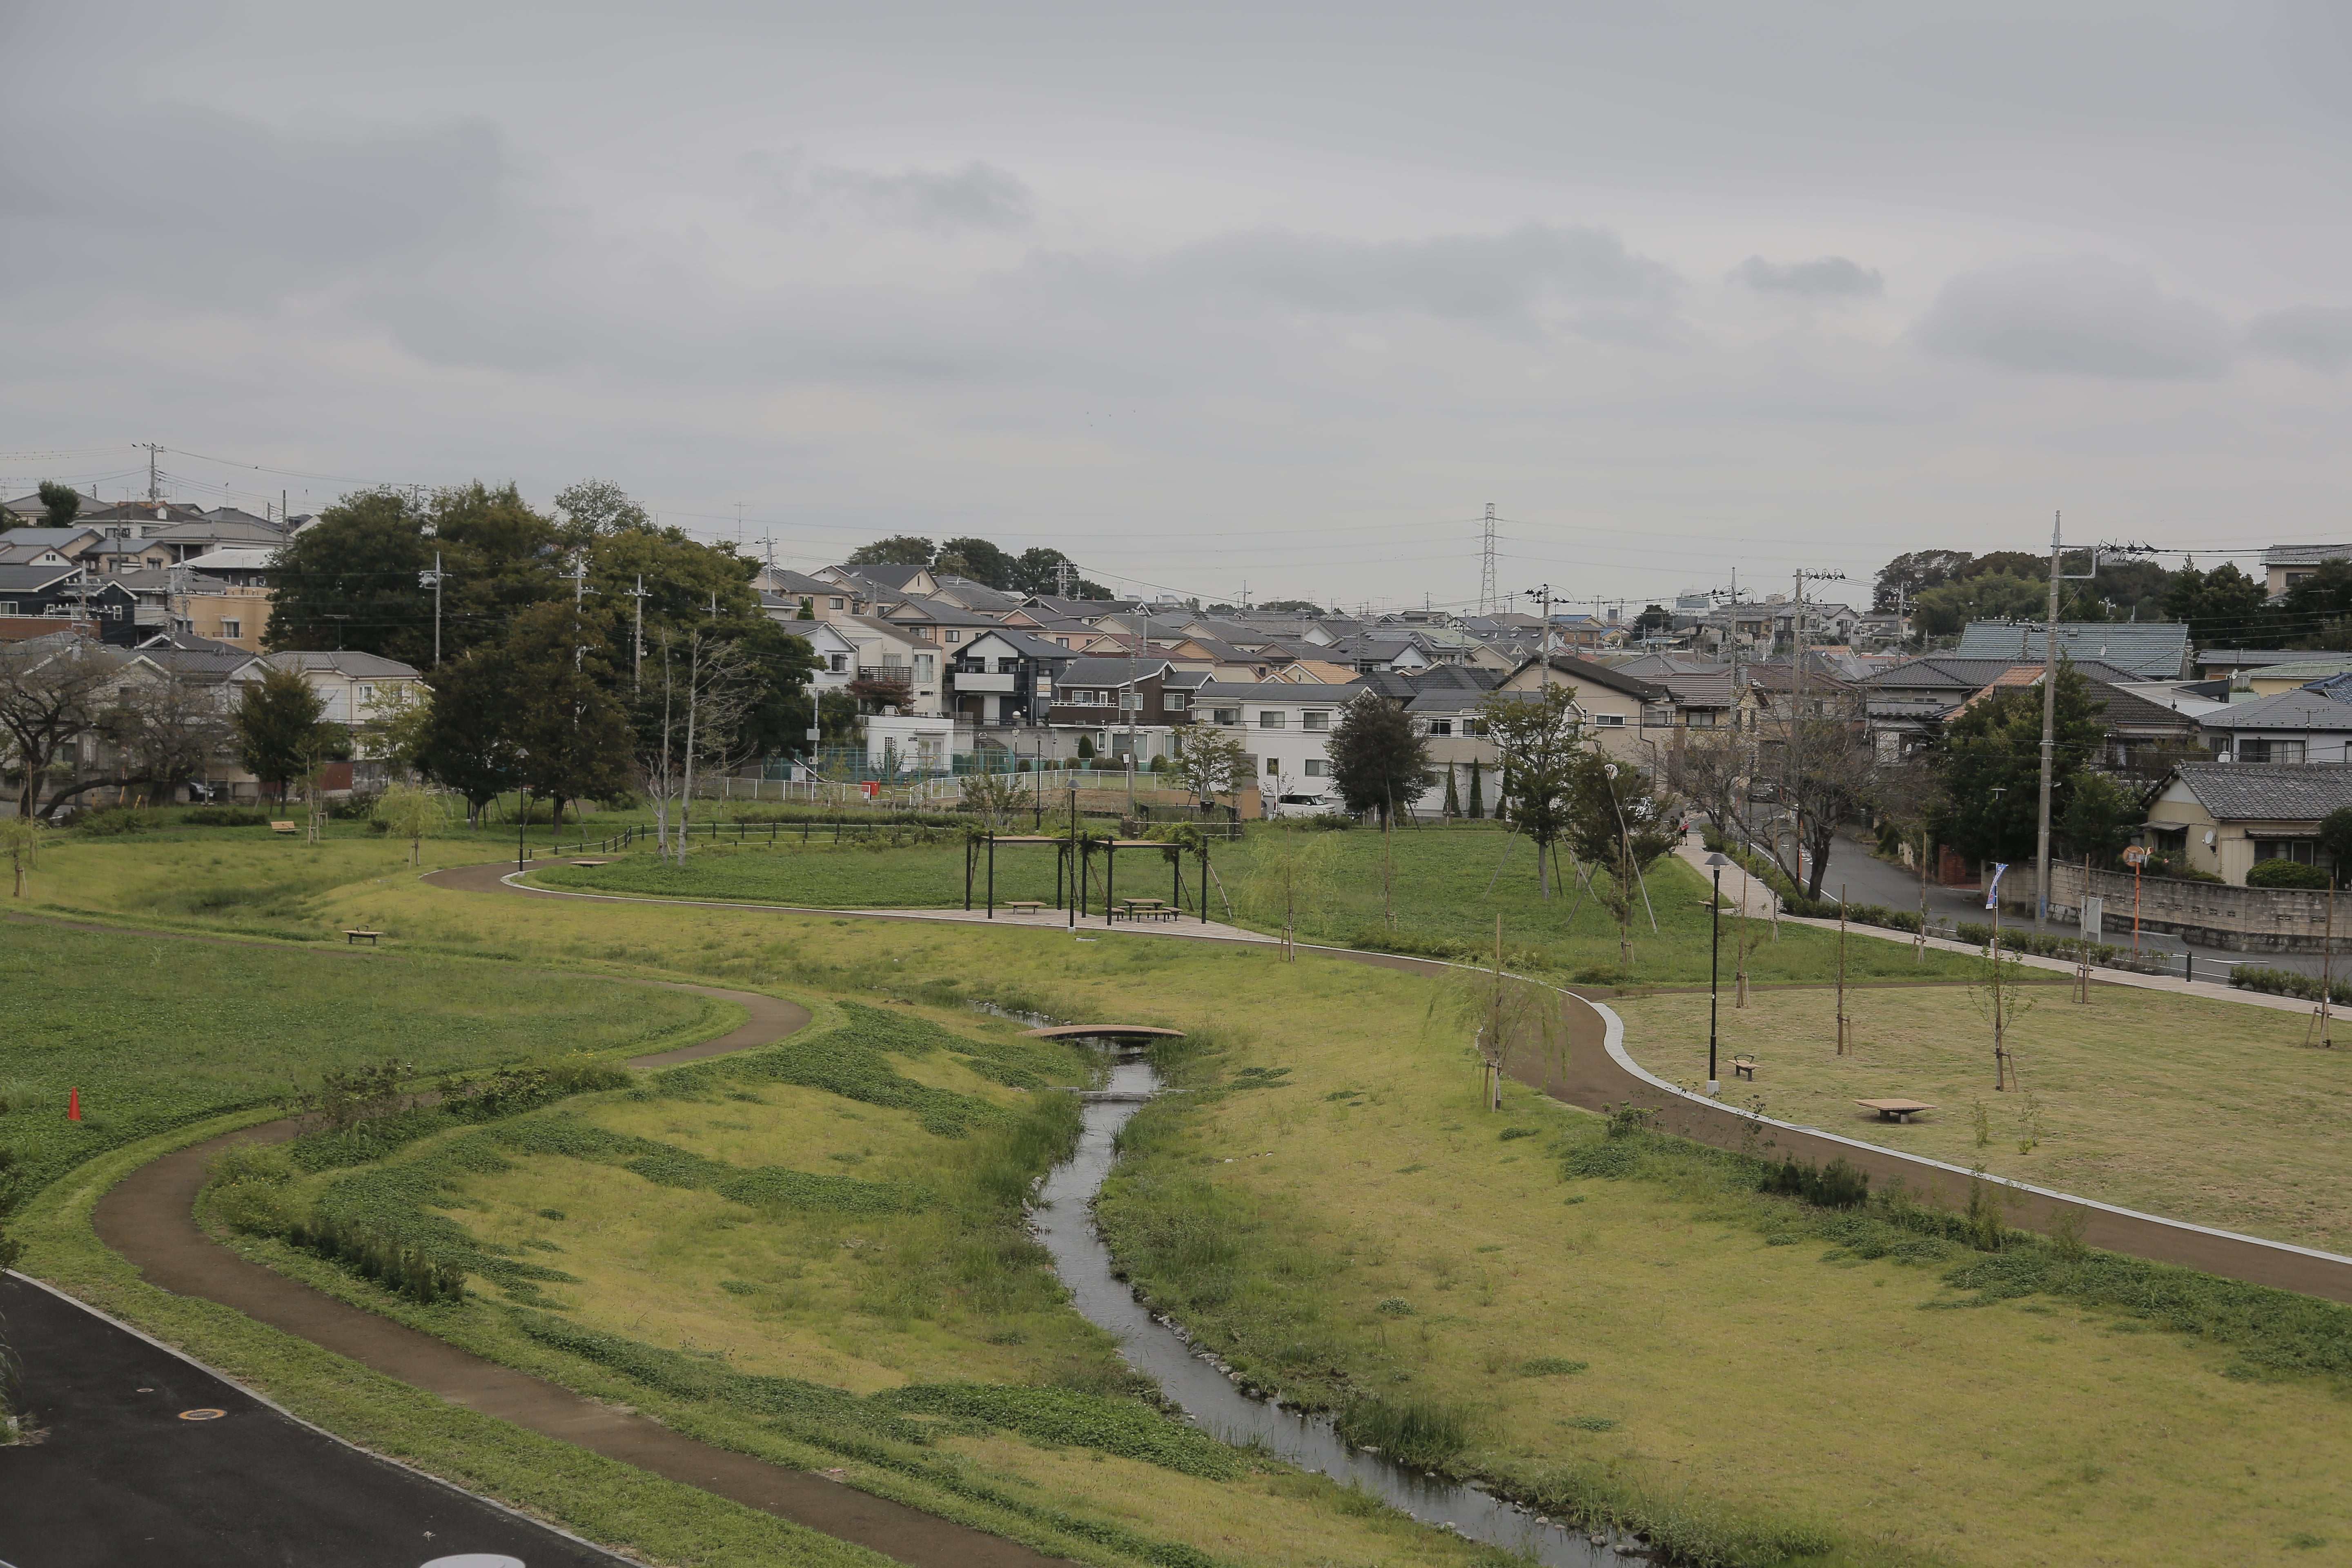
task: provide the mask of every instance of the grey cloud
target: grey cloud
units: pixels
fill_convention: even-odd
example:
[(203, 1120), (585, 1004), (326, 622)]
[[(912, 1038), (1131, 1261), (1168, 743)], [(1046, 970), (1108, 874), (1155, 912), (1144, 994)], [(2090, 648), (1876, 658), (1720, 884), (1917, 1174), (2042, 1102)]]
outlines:
[(1933, 353), (1976, 360), (2010, 370), (2143, 379), (2213, 377), (2228, 367), (2236, 336), (2218, 312), (2193, 301), (2167, 296), (2145, 272), (2087, 259), (2035, 259), (2009, 263), (1958, 277), (1949, 281), (1913, 331), (1916, 342)]
[(883, 174), (850, 168), (826, 167), (814, 170), (811, 183), (823, 193), (848, 195), (894, 210), (920, 222), (947, 226), (1005, 228), (1027, 226), (1033, 215), (1030, 187), (1013, 174), (979, 161), (946, 173), (916, 169), (897, 174)]
[(1498, 236), (1443, 236), (1412, 240), (1365, 241), (1269, 228), (1236, 233), (1185, 247), (1170, 258), (1168, 272), (1191, 288), (1310, 310), (1341, 313), (1411, 310), (1449, 319), (1531, 328), (1549, 302), (1613, 307), (1607, 319), (1622, 325), (1628, 306), (1660, 307), (1678, 292), (1678, 279), (1665, 265), (1631, 252), (1618, 237), (1602, 230), (1528, 225)]
[(2352, 363), (2352, 309), (2299, 305), (2258, 317), (2248, 327), (2245, 340), (2248, 349), (2288, 359), (2316, 370), (2336, 371)]
[(1735, 274), (1751, 289), (1825, 297), (1877, 295), (1883, 290), (1882, 274), (1843, 257), (1832, 256), (1797, 263), (1772, 263), (1759, 256), (1750, 256)]

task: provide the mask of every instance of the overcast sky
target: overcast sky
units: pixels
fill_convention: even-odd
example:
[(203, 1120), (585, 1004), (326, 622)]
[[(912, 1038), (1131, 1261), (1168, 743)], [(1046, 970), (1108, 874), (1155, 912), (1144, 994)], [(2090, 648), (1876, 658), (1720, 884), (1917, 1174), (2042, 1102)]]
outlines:
[(11, 86), (0, 115), (0, 471), (12, 495), (46, 475), (142, 490), (147, 441), (188, 498), (318, 506), (357, 483), (517, 479), (535, 500), (586, 475), (615, 480), (671, 522), (761, 547), (805, 568), (889, 531), (1059, 546), (1103, 580), (1203, 595), (1467, 605), (1478, 594), (1478, 519), (1490, 501), (1503, 519), (1499, 586), (1640, 601), (1728, 583), (1784, 593), (1797, 566), (1867, 575), (1898, 549), (2044, 548), (2055, 508), (2074, 537), (2214, 552), (2352, 537), (2344, 502), (2352, 396), (2350, 13), (2339, 5), (128, 5), (17, 3), (0, 12)]

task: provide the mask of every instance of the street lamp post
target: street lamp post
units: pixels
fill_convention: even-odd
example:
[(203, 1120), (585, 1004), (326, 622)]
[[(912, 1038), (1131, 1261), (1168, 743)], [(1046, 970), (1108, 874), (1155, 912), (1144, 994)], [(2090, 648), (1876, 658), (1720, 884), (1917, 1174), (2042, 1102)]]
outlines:
[(1709, 1060), (1706, 1092), (1709, 1097), (1719, 1097), (1720, 1086), (1717, 1072), (1717, 1037), (1720, 917), (1722, 903), (1720, 885), (1722, 869), (1732, 862), (1719, 851), (1711, 855), (1706, 864), (1713, 872), (1714, 892), (1711, 912), (1710, 1010)]

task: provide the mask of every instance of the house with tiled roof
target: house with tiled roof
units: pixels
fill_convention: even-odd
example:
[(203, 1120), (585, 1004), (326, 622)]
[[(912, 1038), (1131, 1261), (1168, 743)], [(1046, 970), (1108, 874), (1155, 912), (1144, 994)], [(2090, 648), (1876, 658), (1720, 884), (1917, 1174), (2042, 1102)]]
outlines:
[[(2192, 668), (2189, 628), (2184, 623), (2060, 623), (2057, 627), (2059, 651), (2077, 663), (2101, 662), (2129, 671), (2136, 679), (2174, 679), (2187, 678)], [(2036, 663), (2043, 661), (2046, 627), (2043, 623), (1981, 618), (1969, 623), (1953, 655), (1962, 659), (2000, 659), (2011, 663)]]
[(2302, 688), (2248, 701), (2231, 702), (2214, 710), (2198, 722), (2217, 760), (2246, 763), (2352, 763), (2352, 701), (2340, 700), (2325, 690)]
[(2244, 886), (2248, 872), (2257, 861), (2280, 858), (2313, 864), (2327, 859), (2318, 845), (2318, 826), (2331, 812), (2352, 806), (2352, 763), (2264, 764), (2197, 762), (2174, 768), (2149, 804), (2146, 831), (2152, 847), (2234, 885)]
[(2261, 562), (2267, 593), (2275, 598), (2312, 574), (2321, 564), (2331, 560), (2352, 561), (2352, 543), (2273, 545), (2264, 552)]

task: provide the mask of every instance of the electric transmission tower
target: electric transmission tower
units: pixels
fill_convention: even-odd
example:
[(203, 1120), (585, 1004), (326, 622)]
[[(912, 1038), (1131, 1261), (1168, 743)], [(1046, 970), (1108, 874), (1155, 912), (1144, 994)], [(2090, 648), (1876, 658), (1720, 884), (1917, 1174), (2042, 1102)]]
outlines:
[(1481, 579), (1477, 611), (1482, 617), (1490, 617), (1500, 611), (1501, 605), (1496, 584), (1496, 520), (1495, 504), (1489, 501), (1485, 508)]

